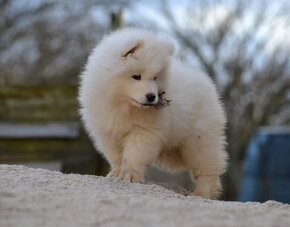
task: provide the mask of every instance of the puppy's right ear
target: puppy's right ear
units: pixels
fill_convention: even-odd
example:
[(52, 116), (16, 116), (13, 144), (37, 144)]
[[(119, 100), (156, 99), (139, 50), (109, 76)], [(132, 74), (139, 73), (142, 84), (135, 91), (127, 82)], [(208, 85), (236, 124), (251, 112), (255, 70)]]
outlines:
[(129, 57), (130, 56), (134, 56), (134, 55), (139, 49), (143, 47), (143, 42), (142, 40), (138, 40), (134, 42), (129, 45), (128, 46), (122, 53), (122, 57), (125, 58)]

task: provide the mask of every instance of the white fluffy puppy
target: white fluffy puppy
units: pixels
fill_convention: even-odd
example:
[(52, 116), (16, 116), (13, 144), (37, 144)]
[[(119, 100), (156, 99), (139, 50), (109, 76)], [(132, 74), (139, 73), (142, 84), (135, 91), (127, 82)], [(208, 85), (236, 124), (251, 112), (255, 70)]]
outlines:
[[(156, 165), (169, 170), (188, 170), (196, 181), (196, 188), (193, 194), (207, 198), (216, 198), (221, 191), (220, 177), (225, 171), (227, 157), (224, 146), (225, 142), (224, 131), (225, 115), (215, 87), (210, 78), (202, 73), (193, 70), (173, 57), (174, 48), (172, 43), (165, 38), (160, 37), (149, 31), (131, 28), (119, 30), (105, 37), (93, 51), (81, 76), (81, 84), (79, 94), (81, 108), (80, 112), (86, 128), (94, 142), (97, 149), (103, 154), (110, 164), (111, 168), (110, 176), (118, 177), (123, 180), (133, 182), (142, 182), (146, 169), (150, 165)], [(167, 101), (162, 98), (163, 91), (167, 100), (171, 100), (170, 105), (163, 108), (158, 108), (162, 102)]]

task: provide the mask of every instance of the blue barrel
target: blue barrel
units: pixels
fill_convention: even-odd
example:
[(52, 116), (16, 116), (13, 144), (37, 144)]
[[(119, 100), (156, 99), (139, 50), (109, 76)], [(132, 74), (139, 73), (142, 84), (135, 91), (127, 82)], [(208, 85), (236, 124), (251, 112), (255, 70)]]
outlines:
[(252, 138), (248, 147), (246, 161), (245, 159), (244, 171), (238, 198), (239, 201), (254, 201), (263, 202), (269, 200), (274, 200), (286, 203), (290, 203), (290, 128), (282, 127), (263, 127), (256, 131), (256, 132)]

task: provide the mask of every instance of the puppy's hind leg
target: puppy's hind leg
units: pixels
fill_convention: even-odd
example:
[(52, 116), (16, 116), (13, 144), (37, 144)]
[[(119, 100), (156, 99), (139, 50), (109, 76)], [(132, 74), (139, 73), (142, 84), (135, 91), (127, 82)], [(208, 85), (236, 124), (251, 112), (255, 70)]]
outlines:
[(195, 177), (196, 185), (195, 191), (191, 195), (198, 196), (209, 199), (214, 199), (218, 198), (218, 197), (222, 191), (222, 186), (220, 181), (220, 177), (216, 175), (213, 175), (209, 176), (199, 176)]
[(203, 144), (202, 142), (197, 145), (196, 143), (190, 143), (186, 145), (183, 154), (186, 165), (195, 181), (196, 187), (192, 195), (198, 196), (209, 199), (216, 199), (220, 195), (222, 191), (222, 187), (220, 177), (223, 173), (225, 169), (226, 164), (225, 157), (225, 151), (213, 149), (218, 146), (208, 146), (208, 142)]

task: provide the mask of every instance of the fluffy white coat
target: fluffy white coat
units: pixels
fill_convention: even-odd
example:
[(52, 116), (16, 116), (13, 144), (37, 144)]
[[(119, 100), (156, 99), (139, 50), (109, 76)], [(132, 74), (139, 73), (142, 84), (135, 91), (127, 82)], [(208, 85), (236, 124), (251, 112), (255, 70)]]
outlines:
[[(81, 76), (81, 84), (79, 94), (81, 108), (80, 112), (86, 128), (94, 142), (97, 150), (103, 154), (110, 164), (111, 168), (109, 176), (116, 177), (126, 181), (137, 182), (143, 181), (146, 168), (150, 165), (156, 165), (172, 171), (181, 170), (188, 170), (196, 181), (196, 188), (193, 194), (207, 198), (216, 198), (221, 192), (220, 176), (225, 172), (226, 164), (225, 139), (224, 135), (225, 115), (214, 84), (208, 76), (192, 69), (173, 57), (174, 47), (170, 41), (149, 31), (138, 29), (128, 28), (119, 30), (105, 37), (93, 51)], [(172, 100), (167, 108), (155, 109), (154, 105), (158, 102), (158, 95), (164, 91), (166, 99)], [(149, 93), (155, 96), (153, 103), (146, 98)]]

